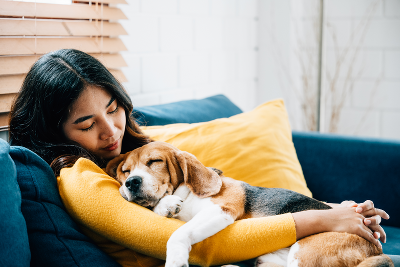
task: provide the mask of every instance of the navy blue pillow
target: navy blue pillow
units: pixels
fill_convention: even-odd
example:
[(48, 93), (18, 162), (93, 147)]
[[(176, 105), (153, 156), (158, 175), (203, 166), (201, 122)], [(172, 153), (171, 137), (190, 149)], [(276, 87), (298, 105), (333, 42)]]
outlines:
[(134, 108), (133, 116), (140, 125), (143, 126), (164, 125), (176, 123), (193, 123), (209, 121), (216, 119), (229, 117), (243, 112), (242, 110), (233, 103), (224, 95), (216, 95), (204, 99), (196, 100), (189, 100), (160, 105), (141, 107)]
[(102, 266), (106, 267), (120, 266), (110, 257), (98, 248), (90, 239), (80, 232), (78, 226), (68, 215), (62, 202), (58, 192), (56, 179), (49, 165), (42, 159), (34, 153), (26, 148), (15, 146), (11, 147), (10, 154), (14, 161), (17, 169), (17, 179), (21, 190), (22, 198), (22, 211), (26, 222), (31, 252), (31, 266), (72, 267), (83, 267)]
[(1, 186), (0, 209), (0, 266), (14, 266), (18, 267), (29, 266), (30, 262), (30, 252), (26, 223), (21, 210), (21, 193), (17, 183), (15, 166), (9, 154), (10, 147), (4, 140), (0, 139), (0, 170)]

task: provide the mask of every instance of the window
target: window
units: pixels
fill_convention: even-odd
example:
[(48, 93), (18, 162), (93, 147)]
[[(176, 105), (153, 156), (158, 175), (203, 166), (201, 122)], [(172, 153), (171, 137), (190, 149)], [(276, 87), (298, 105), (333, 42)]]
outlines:
[(127, 82), (120, 68), (127, 65), (119, 52), (127, 49), (118, 36), (127, 34), (123, 27), (117, 21), (127, 18), (120, 9), (115, 7), (116, 4), (126, 4), (125, 0), (100, 0), (100, 2), (87, 2), (64, 0), (41, 0), (34, 2), (27, 0), (25, 1), (0, 1), (0, 132), (8, 129), (8, 117), (11, 105), (20, 88), (24, 78), (33, 63), (42, 55), (51, 51), (63, 48), (72, 48), (81, 50), (92, 55), (105, 64), (113, 75), (122, 82)]

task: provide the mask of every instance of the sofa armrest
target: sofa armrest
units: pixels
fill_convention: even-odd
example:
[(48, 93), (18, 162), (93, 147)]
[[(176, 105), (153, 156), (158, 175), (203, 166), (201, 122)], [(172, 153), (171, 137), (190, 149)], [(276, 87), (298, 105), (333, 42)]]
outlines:
[(316, 199), (334, 203), (339, 203), (344, 200), (353, 200), (357, 202), (362, 202), (368, 199), (373, 201), (376, 207), (383, 209), (392, 217), (387, 221), (383, 220), (381, 224), (400, 227), (400, 214), (397, 202), (400, 198), (400, 142), (396, 141), (379, 139), (350, 137), (328, 134), (293, 132), (293, 140), (300, 163), (308, 186)]

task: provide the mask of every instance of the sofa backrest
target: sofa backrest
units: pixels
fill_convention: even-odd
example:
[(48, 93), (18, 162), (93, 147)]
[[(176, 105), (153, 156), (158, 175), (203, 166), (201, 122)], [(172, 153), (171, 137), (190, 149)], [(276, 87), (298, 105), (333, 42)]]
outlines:
[(136, 107), (133, 112), (133, 115), (140, 126), (146, 126), (163, 125), (175, 123), (192, 123), (203, 122), (221, 118), (226, 118), (243, 112), (242, 110), (233, 103), (224, 95), (217, 95), (198, 100), (188, 100), (176, 102), (168, 104), (158, 105), (154, 106)]

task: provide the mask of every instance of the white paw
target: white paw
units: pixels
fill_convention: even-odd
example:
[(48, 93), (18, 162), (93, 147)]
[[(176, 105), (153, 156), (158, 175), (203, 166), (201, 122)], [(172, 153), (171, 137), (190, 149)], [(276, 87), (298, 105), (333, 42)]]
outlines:
[(173, 195), (169, 195), (162, 198), (153, 210), (158, 215), (170, 218), (176, 215), (181, 211), (183, 202), (181, 198), (178, 196)]
[(255, 266), (258, 267), (282, 267), (287, 266), (287, 259), (289, 252), (289, 248), (284, 248), (268, 254), (266, 254), (261, 256), (257, 258)]
[(170, 253), (167, 252), (167, 255), (165, 267), (189, 267), (188, 258), (188, 253), (186, 253), (179, 249), (178, 249), (176, 250), (175, 250)]

